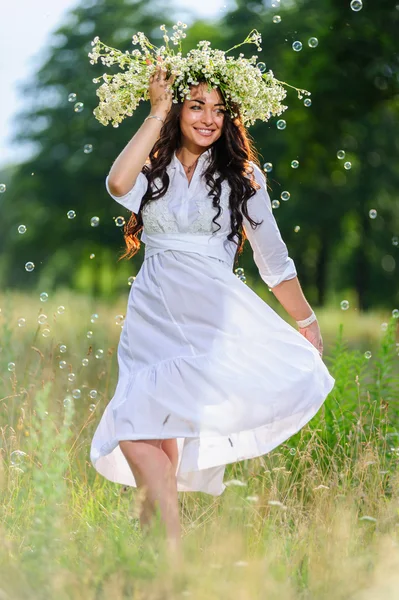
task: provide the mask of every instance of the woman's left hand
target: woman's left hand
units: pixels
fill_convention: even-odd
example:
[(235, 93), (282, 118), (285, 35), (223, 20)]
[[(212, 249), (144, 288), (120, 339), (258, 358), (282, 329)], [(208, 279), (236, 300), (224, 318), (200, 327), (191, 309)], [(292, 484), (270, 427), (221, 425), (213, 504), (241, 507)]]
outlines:
[(323, 342), (318, 322), (315, 321), (308, 326), (303, 328), (299, 328), (299, 333), (311, 342), (316, 348), (319, 352), (321, 357), (323, 353)]

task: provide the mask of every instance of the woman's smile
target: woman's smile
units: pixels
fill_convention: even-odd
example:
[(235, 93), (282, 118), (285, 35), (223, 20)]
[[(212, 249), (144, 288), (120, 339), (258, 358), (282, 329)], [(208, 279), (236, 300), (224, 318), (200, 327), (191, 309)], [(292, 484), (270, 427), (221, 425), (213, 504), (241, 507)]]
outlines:
[(208, 137), (212, 136), (215, 130), (207, 128), (200, 128), (194, 127), (194, 128), (199, 134), (203, 136)]

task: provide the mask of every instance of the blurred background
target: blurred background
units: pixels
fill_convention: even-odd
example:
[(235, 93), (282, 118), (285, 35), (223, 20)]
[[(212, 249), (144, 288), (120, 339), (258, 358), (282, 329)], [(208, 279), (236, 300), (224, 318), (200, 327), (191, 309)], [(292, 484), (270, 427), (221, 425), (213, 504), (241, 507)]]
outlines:
[[(133, 116), (116, 128), (99, 125), (92, 113), (97, 103), (95, 78), (106, 70), (102, 65), (90, 65), (88, 56), (94, 36), (119, 49), (132, 49), (131, 36), (143, 30), (154, 44), (162, 45), (161, 23), (170, 28), (179, 19), (189, 25), (183, 47), (185, 52), (203, 39), (210, 39), (214, 48), (227, 49), (242, 41), (254, 27), (263, 35), (262, 51), (258, 56), (280, 81), (311, 91), (310, 104), (289, 87), (285, 102), (290, 109), (267, 123), (260, 122), (249, 129), (263, 166), (266, 162), (271, 199), (280, 201), (273, 210), (306, 296), (314, 308), (339, 308), (344, 300), (361, 313), (378, 309), (390, 311), (399, 305), (399, 61), (397, 39), (399, 19), (399, 4), (382, 0), (377, 3), (345, 0), (238, 0), (226, 2), (214, 0), (162, 2), (152, 0), (45, 0), (35, 3), (19, 0), (2, 8), (1, 57), (2, 95), (0, 154), (0, 290), (50, 292), (61, 287), (109, 302), (127, 296), (129, 277), (136, 275), (143, 260), (144, 244), (133, 260), (116, 261), (124, 246), (122, 222), (130, 213), (107, 195), (104, 182), (112, 163), (149, 112), (149, 103), (143, 103)], [(244, 267), (248, 284), (272, 298), (258, 274), (248, 241), (239, 264)], [(254, 45), (239, 48), (248, 57), (257, 52)], [(281, 200), (283, 190), (291, 193), (288, 201)], [(276, 126), (280, 119), (286, 121), (283, 129)], [(98, 225), (92, 226), (92, 217), (99, 217)], [(75, 211), (75, 218), (68, 218), (67, 211)]]

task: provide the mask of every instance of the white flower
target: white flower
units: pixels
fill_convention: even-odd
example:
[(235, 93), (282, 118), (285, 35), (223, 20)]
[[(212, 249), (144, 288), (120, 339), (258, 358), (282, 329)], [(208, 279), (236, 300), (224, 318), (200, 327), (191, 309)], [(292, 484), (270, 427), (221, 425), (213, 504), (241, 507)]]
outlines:
[[(209, 41), (203, 40), (198, 43), (197, 47), (189, 51), (186, 56), (182, 56), (180, 40), (187, 37), (183, 30), (188, 26), (179, 21), (173, 28), (174, 32), (170, 39), (166, 32), (165, 24), (160, 26), (161, 31), (165, 31), (163, 38), (166, 43), (172, 41), (174, 46), (179, 46), (176, 53), (171, 47), (164, 45), (158, 48), (151, 44), (142, 31), (132, 36), (132, 44), (139, 44), (141, 48), (125, 53), (109, 47), (96, 38), (92, 42), (93, 49), (89, 55), (91, 65), (100, 60), (107, 67), (118, 64), (122, 71), (113, 75), (103, 75), (103, 83), (96, 92), (100, 100), (99, 106), (94, 110), (95, 117), (104, 125), (111, 123), (116, 127), (126, 116), (131, 116), (141, 101), (149, 99), (149, 77), (156, 71), (156, 56), (161, 56), (165, 62), (168, 69), (175, 77), (172, 87), (173, 94), (172, 101), (177, 104), (178, 97), (190, 99), (190, 85), (198, 85), (198, 74), (212, 87), (216, 85), (220, 86), (228, 103), (232, 101), (238, 104), (242, 121), (246, 125), (251, 125), (257, 120), (267, 121), (273, 116), (278, 116), (288, 108), (281, 103), (286, 96), (285, 83), (275, 79), (272, 71), (262, 74), (256, 66), (257, 54), (247, 60), (241, 52), (238, 59), (221, 50), (213, 50)], [(254, 29), (242, 43), (230, 50), (247, 43), (255, 43), (258, 48), (262, 36)], [(144, 62), (146, 57), (151, 58), (151, 65)], [(299, 92), (310, 95), (308, 91), (295, 89)], [(232, 116), (238, 116), (232, 109)]]

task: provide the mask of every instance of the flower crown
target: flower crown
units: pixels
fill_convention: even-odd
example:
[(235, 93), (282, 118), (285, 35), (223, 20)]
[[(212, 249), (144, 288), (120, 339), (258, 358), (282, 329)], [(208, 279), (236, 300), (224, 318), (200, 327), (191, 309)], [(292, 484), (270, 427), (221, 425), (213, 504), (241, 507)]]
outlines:
[[(93, 49), (88, 55), (92, 65), (101, 59), (102, 64), (108, 67), (118, 64), (122, 71), (112, 75), (104, 74), (98, 78), (93, 79), (93, 83), (105, 82), (95, 91), (100, 100), (93, 113), (99, 122), (106, 126), (110, 121), (115, 128), (126, 116), (131, 116), (141, 100), (149, 100), (149, 78), (157, 69), (157, 57), (161, 57), (168, 76), (176, 75), (172, 86), (172, 102), (177, 104), (179, 95), (182, 100), (190, 98), (190, 85), (198, 85), (200, 80), (205, 80), (208, 84), (208, 88), (219, 87), (226, 103), (226, 107), (232, 116), (238, 116), (233, 107), (238, 107), (244, 125), (251, 125), (257, 120), (268, 121), (271, 116), (278, 116), (288, 108), (280, 102), (287, 96), (283, 85), (297, 90), (300, 100), (304, 95), (311, 95), (308, 91), (296, 88), (274, 78), (272, 70), (266, 71), (266, 65), (261, 62), (257, 63), (257, 54), (248, 59), (241, 52), (237, 59), (227, 53), (247, 43), (255, 44), (260, 52), (261, 35), (256, 29), (252, 30), (243, 42), (226, 51), (211, 49), (209, 41), (200, 41), (195, 49), (189, 51), (186, 56), (182, 55), (181, 40), (185, 38), (187, 25), (179, 21), (173, 28), (174, 34), (169, 38), (165, 25), (160, 26), (165, 44), (160, 47), (155, 47), (141, 31), (132, 37), (132, 45), (140, 45), (141, 49), (122, 52), (101, 42), (97, 35), (91, 43)], [(169, 42), (178, 47), (176, 54), (170, 46)]]

